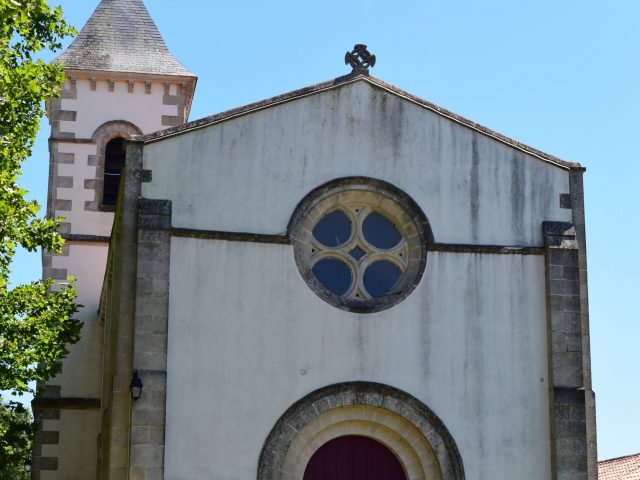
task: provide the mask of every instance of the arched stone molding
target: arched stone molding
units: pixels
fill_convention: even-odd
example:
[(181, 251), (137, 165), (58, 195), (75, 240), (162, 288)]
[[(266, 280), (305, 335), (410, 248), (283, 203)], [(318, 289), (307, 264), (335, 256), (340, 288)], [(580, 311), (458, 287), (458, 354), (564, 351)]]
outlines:
[[(294, 246), (294, 254), (299, 273), (315, 294), (328, 303), (344, 310), (362, 313), (370, 313), (393, 307), (409, 296), (420, 282), (425, 269), (429, 247), (435, 242), (429, 220), (420, 207), (409, 195), (390, 183), (370, 177), (343, 177), (328, 182), (316, 188), (306, 195), (295, 208), (288, 225), (287, 235)], [(312, 271), (313, 261), (322, 255), (345, 260), (344, 265), (351, 265), (350, 270), (353, 281), (352, 286), (362, 281), (365, 269), (369, 266), (369, 260), (389, 260), (395, 257), (386, 258), (380, 255), (391, 252), (394, 248), (382, 251), (370, 247), (370, 255), (352, 262), (349, 249), (363, 245), (359, 220), (352, 218), (353, 231), (357, 232), (343, 245), (318, 253), (317, 245), (311, 241), (313, 227), (327, 214), (333, 211), (353, 212), (353, 210), (363, 213), (358, 218), (363, 219), (366, 211), (379, 213), (396, 227), (407, 250), (399, 253), (400, 261), (391, 260), (401, 272), (400, 278), (391, 291), (375, 298), (370, 298), (366, 295), (358, 295), (358, 289), (351, 287), (348, 295), (337, 295), (321, 284)]]
[(345, 435), (363, 435), (379, 441), (392, 451), (403, 466), (408, 479), (464, 480), (463, 464), (454, 440), (442, 422), (428, 407), (411, 395), (386, 385), (366, 382), (351, 382), (331, 386), (317, 390), (294, 404), (277, 422), (264, 444), (258, 467), (258, 480), (300, 480), (303, 476), (307, 463), (316, 450), (331, 439)]
[(90, 155), (88, 158), (88, 166), (96, 166), (94, 179), (85, 179), (84, 184), (85, 189), (94, 191), (94, 196), (93, 200), (85, 201), (84, 210), (96, 212), (111, 212), (115, 210), (115, 206), (106, 206), (102, 204), (105, 161), (105, 149), (108, 142), (115, 138), (123, 138), (127, 139), (135, 135), (142, 135), (141, 129), (132, 123), (124, 120), (117, 120), (107, 122), (97, 128), (92, 137), (93, 143), (97, 144), (96, 155)]

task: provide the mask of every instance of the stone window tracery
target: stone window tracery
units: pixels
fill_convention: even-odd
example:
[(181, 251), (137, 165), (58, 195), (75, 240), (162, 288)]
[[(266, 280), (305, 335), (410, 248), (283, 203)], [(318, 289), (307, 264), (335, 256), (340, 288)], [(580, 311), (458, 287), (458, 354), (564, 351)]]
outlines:
[(407, 197), (384, 183), (361, 179), (363, 181), (350, 183), (343, 181), (334, 187), (325, 189), (305, 201), (293, 224), (293, 237), (298, 267), (304, 279), (321, 298), (342, 309), (361, 312), (371, 312), (390, 307), (408, 295), (418, 283), (424, 267), (426, 256), (425, 228), (428, 224), (416, 205)]

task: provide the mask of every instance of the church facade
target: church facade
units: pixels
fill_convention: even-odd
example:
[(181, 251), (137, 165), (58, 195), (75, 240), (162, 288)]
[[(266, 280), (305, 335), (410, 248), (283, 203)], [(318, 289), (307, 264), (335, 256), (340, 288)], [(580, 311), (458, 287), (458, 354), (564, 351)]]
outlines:
[[(519, 143), (368, 75), (375, 58), (361, 44), (345, 57), (354, 69), (343, 77), (192, 122), (186, 122), (196, 78), (171, 56), (141, 1), (103, 0), (70, 48), (61, 57), (68, 74), (61, 99), (49, 102), (52, 136), (49, 214), (64, 217), (65, 253), (43, 258), (46, 275), (76, 275), (84, 325), (82, 340), (33, 404), (40, 426), (34, 453), (34, 478), (51, 479), (444, 479), (597, 479), (594, 397), (591, 389), (582, 168)], [(125, 58), (116, 55), (118, 41), (135, 46)], [(110, 35), (96, 52), (96, 37)]]

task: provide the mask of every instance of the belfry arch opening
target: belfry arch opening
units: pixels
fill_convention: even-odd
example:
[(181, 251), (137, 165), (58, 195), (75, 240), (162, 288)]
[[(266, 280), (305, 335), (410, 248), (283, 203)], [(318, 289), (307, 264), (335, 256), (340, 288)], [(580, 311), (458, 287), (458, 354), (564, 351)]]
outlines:
[(112, 139), (106, 144), (105, 149), (104, 175), (103, 182), (103, 193), (102, 204), (108, 206), (115, 206), (117, 202), (118, 193), (120, 182), (121, 174), (126, 162), (126, 152), (123, 137), (117, 137)]

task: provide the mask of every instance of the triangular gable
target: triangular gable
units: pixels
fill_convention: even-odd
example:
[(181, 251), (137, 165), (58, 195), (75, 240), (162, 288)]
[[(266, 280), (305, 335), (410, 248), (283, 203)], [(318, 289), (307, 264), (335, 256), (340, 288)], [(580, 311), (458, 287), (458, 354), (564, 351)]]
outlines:
[(152, 133), (140, 138), (143, 142), (154, 142), (172, 136), (203, 128), (232, 119), (299, 99), (307, 96), (314, 95), (361, 81), (366, 82), (374, 88), (378, 88), (437, 114), (481, 134), (546, 162), (562, 168), (573, 169), (584, 169), (579, 163), (566, 161), (517, 141), (421, 98), (374, 77), (361, 74), (349, 75), (293, 91), (203, 118), (172, 128)]

